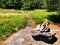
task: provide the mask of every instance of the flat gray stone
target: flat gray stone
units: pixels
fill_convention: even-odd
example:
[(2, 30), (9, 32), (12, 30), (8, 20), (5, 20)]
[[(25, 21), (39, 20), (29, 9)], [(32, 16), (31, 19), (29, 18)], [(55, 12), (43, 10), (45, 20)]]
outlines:
[(32, 28), (25, 28), (27, 29), (23, 29), (13, 35), (5, 41), (5, 45), (51, 45), (42, 41), (37, 41), (32, 38), (31, 33)]

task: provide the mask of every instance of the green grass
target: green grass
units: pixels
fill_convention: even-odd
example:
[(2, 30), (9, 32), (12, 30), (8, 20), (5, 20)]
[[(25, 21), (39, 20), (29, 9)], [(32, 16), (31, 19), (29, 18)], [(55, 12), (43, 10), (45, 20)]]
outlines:
[(44, 10), (34, 10), (34, 12), (29, 16), (33, 16), (32, 17), (36, 23), (37, 24), (41, 24), (44, 20), (48, 19), (48, 21), (50, 22), (48, 23), (54, 23), (50, 20), (48, 18), (49, 15), (57, 14), (57, 12), (47, 12), (49, 11), (42, 9)]
[(5, 16), (0, 16), (0, 37), (2, 40), (6, 39), (6, 37), (10, 36), (12, 33), (16, 31), (15, 28), (17, 27), (19, 29), (24, 28), (26, 26), (27, 22), (27, 17), (22, 15), (18, 16), (7, 16), (9, 17)]

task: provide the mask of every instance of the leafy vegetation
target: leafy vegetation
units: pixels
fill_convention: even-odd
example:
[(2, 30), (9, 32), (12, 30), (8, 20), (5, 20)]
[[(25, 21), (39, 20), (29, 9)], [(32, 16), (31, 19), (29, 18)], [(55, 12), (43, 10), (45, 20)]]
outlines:
[(4, 8), (11, 9), (23, 9), (28, 10), (35, 9), (46, 8), (46, 0), (0, 0), (0, 8)]
[(58, 10), (59, 2), (59, 0), (55, 1), (57, 0), (47, 0), (47, 7), (48, 11), (54, 11)]
[[(48, 16), (50, 15), (57, 14), (57, 12), (47, 12), (47, 10), (34, 10), (34, 13), (31, 14), (32, 18), (34, 19), (37, 24), (41, 24), (44, 20), (48, 19)], [(51, 20), (47, 20), (50, 22), (48, 23), (52, 23), (52, 21)]]
[(25, 27), (27, 23), (27, 17), (22, 15), (23, 16), (19, 15), (21, 16), (7, 16), (9, 17), (5, 16), (0, 16), (0, 38), (3, 39), (7, 39), (5, 38), (9, 36), (13, 33), (16, 32), (16, 27), (17, 29), (17, 30)]

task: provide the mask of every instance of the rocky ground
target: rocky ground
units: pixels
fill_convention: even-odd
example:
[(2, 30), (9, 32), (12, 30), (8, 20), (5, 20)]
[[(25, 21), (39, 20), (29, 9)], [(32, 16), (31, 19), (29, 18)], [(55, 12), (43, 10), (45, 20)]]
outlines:
[[(57, 41), (52, 44), (47, 43), (43, 41), (38, 41), (34, 40), (32, 36), (31, 35), (31, 29), (33, 28), (27, 27), (26, 28), (21, 30), (14, 34), (10, 37), (4, 42), (5, 44), (6, 45), (60, 45), (60, 32), (57, 32), (56, 35)], [(58, 27), (57, 27), (54, 25), (50, 25), (51, 28), (55, 27), (53, 28), (57, 29), (58, 28), (59, 29), (60, 28), (57, 24)]]

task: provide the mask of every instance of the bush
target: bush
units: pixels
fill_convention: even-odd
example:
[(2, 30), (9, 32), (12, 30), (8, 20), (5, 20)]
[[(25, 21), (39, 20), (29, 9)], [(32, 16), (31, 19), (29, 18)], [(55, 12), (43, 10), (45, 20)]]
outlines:
[(58, 6), (60, 2), (59, 0), (55, 1), (57, 0), (47, 0), (47, 7), (48, 11), (57, 11), (58, 10)]
[(16, 32), (15, 28), (19, 28), (17, 30), (25, 27), (27, 23), (27, 17), (22, 15), (23, 16), (7, 16), (9, 17), (3, 16), (4, 17), (0, 16), (0, 38), (3, 39), (7, 39), (5, 38), (9, 36), (14, 32)]
[(60, 25), (60, 15), (50, 15), (49, 14), (48, 19), (54, 22), (55, 23), (59, 23)]
[(0, 0), (0, 8), (4, 8), (11, 9), (21, 9), (30, 10), (35, 9), (46, 8), (46, 0)]

